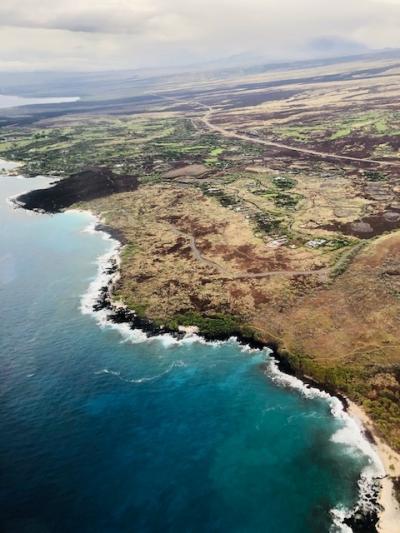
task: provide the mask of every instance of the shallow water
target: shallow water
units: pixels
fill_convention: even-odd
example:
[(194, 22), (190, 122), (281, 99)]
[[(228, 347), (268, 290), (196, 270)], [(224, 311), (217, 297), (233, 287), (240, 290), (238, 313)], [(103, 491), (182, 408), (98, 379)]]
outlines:
[[(94, 220), (81, 212), (52, 216), (31, 214), (11, 207), (5, 199), (32, 187), (32, 180), (0, 177), (0, 354), (1, 360), (0, 447), (1, 467), (0, 490), (0, 530), (8, 532), (109, 532), (210, 531), (289, 533), (330, 531), (332, 519), (330, 511), (338, 507), (352, 508), (358, 497), (357, 480), (369, 460), (358, 448), (347, 445), (355, 436), (344, 420), (331, 416), (331, 404), (324, 398), (308, 398), (296, 390), (282, 385), (267, 352), (250, 352), (233, 342), (209, 345), (189, 339), (179, 344), (167, 337), (141, 343), (139, 334), (124, 336), (109, 327), (100, 328), (93, 316), (80, 313), (81, 298), (97, 271), (96, 259), (110, 249), (110, 242), (83, 230)], [(50, 180), (35, 178), (35, 186), (45, 186)]]

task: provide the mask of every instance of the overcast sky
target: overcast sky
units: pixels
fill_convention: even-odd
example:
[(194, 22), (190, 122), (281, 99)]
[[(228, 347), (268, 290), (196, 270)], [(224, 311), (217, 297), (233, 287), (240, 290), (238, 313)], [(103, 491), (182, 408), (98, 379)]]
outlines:
[(86, 70), (131, 68), (190, 64), (194, 62), (218, 59), (250, 51), (270, 59), (296, 58), (309, 54), (331, 52), (336, 48), (350, 49), (400, 47), (400, 0), (0, 0), (0, 70)]

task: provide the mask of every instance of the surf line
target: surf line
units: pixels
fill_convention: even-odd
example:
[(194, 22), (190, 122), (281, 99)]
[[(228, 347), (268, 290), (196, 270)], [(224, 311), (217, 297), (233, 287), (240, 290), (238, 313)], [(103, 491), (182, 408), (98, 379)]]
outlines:
[[(347, 412), (347, 401), (345, 397), (337, 396), (319, 387), (317, 383), (311, 385), (291, 374), (287, 365), (283, 365), (277, 350), (258, 342), (238, 337), (230, 337), (214, 339), (208, 339), (198, 334), (195, 328), (183, 328), (177, 332), (155, 324), (149, 320), (141, 317), (121, 303), (112, 301), (112, 291), (120, 276), (120, 255), (123, 245), (109, 233), (98, 216), (87, 210), (94, 220), (84, 231), (94, 234), (100, 234), (102, 238), (110, 242), (109, 250), (97, 259), (97, 272), (88, 289), (81, 297), (80, 310), (84, 314), (93, 316), (101, 328), (111, 328), (118, 331), (123, 341), (135, 344), (146, 342), (160, 342), (167, 348), (173, 346), (179, 347), (186, 344), (199, 343), (216, 347), (226, 342), (236, 344), (243, 352), (256, 351), (265, 353), (265, 375), (279, 386), (289, 388), (310, 399), (320, 398), (327, 402), (332, 416), (341, 421), (341, 427), (332, 435), (331, 440), (353, 453), (359, 453), (368, 458), (368, 465), (362, 470), (359, 480), (359, 498), (353, 509), (338, 507), (331, 510), (332, 526), (334, 531), (351, 532), (353, 526), (375, 527), (379, 519), (380, 509), (378, 501), (381, 488), (381, 479), (386, 476), (384, 467), (376, 451), (368, 438), (362, 425)], [(159, 378), (172, 370), (176, 362), (159, 375), (131, 380), (122, 377), (118, 372), (103, 368), (99, 373), (112, 374), (124, 381), (135, 382), (144, 382)]]

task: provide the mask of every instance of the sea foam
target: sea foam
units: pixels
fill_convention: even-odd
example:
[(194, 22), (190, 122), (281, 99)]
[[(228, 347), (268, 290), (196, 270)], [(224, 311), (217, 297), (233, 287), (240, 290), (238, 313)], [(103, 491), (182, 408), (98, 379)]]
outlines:
[(165, 376), (171, 372), (176, 368), (181, 368), (186, 366), (185, 362), (181, 360), (178, 360), (173, 362), (169, 365), (167, 369), (160, 373), (156, 374), (152, 376), (146, 376), (139, 378), (129, 378), (123, 377), (119, 371), (114, 371), (106, 368), (94, 373), (97, 375), (103, 374), (115, 376), (120, 380), (124, 382), (134, 384), (138, 384), (150, 382), (160, 379)]
[[(110, 241), (110, 247), (108, 251), (97, 259), (97, 274), (90, 284), (87, 290), (81, 298), (80, 309), (83, 314), (89, 314), (95, 317), (100, 327), (114, 329), (120, 333), (123, 342), (129, 342), (133, 344), (138, 344), (144, 342), (160, 342), (165, 348), (194, 343), (206, 344), (210, 346), (219, 346), (223, 341), (207, 341), (202, 337), (194, 333), (188, 333), (179, 339), (168, 333), (149, 337), (146, 333), (139, 329), (132, 329), (128, 323), (115, 323), (108, 319), (112, 313), (112, 310), (104, 309), (98, 311), (94, 311), (93, 307), (98, 301), (101, 290), (105, 287), (111, 287), (118, 281), (119, 275), (118, 271), (110, 273), (110, 268), (115, 262), (118, 266), (120, 262), (120, 253), (121, 247), (120, 243), (111, 237), (106, 232), (96, 229), (100, 221), (96, 216), (94, 219), (83, 231), (87, 233), (100, 233), (105, 240)], [(232, 338), (231, 342), (236, 342), (236, 338)]]
[[(109, 320), (112, 311), (105, 309), (94, 311), (93, 307), (98, 301), (100, 293), (103, 287), (112, 287), (119, 277), (119, 271), (114, 272), (109, 268), (115, 264), (120, 265), (120, 256), (121, 244), (104, 231), (96, 229), (100, 220), (93, 214), (94, 220), (83, 230), (88, 233), (100, 233), (105, 240), (110, 241), (110, 249), (97, 260), (97, 275), (90, 284), (86, 293), (82, 296), (80, 308), (83, 314), (90, 314), (95, 317), (100, 327), (113, 329), (119, 332), (123, 342), (129, 342), (135, 344), (146, 342), (160, 342), (166, 348), (193, 343), (198, 343), (216, 347), (222, 344), (231, 343), (237, 345), (244, 353), (263, 352), (266, 365), (266, 375), (274, 382), (280, 386), (287, 387), (295, 390), (307, 398), (312, 399), (320, 398), (328, 402), (332, 416), (341, 421), (342, 425), (331, 438), (332, 442), (342, 445), (346, 453), (357, 454), (368, 458), (368, 464), (362, 471), (359, 482), (359, 498), (355, 507), (351, 510), (341, 506), (331, 510), (332, 524), (331, 533), (348, 533), (353, 530), (345, 524), (345, 520), (357, 512), (367, 513), (375, 510), (375, 504), (371, 502), (371, 495), (375, 490), (377, 481), (385, 475), (384, 467), (376, 451), (364, 434), (361, 424), (356, 420), (347, 414), (341, 401), (327, 392), (310, 386), (294, 376), (286, 374), (279, 370), (278, 361), (271, 356), (272, 351), (267, 348), (261, 350), (240, 344), (234, 336), (227, 341), (208, 341), (195, 333), (189, 333), (179, 339), (168, 333), (150, 337), (143, 331), (139, 329), (132, 329), (128, 323), (116, 324)], [(124, 381), (137, 382), (156, 379), (171, 371), (174, 367), (174, 362), (166, 371), (157, 376), (140, 378), (136, 381), (123, 378), (117, 373), (108, 369), (104, 369), (100, 372), (114, 374)]]
[(358, 483), (359, 487), (359, 499), (354, 509), (347, 509), (341, 506), (331, 510), (331, 514), (333, 523), (331, 533), (343, 533), (352, 532), (351, 528), (344, 523), (345, 519), (351, 517), (355, 512), (367, 513), (376, 511), (376, 505), (371, 497), (376, 491), (376, 484), (385, 474), (385, 469), (376, 451), (365, 435), (362, 426), (359, 421), (350, 416), (345, 410), (340, 400), (326, 392), (310, 386), (299, 379), (284, 373), (279, 370), (277, 361), (272, 356), (267, 362), (266, 374), (276, 383), (296, 390), (304, 396), (311, 399), (320, 398), (328, 402), (332, 416), (340, 420), (343, 425), (331, 437), (332, 442), (342, 445), (346, 453), (367, 457), (369, 462), (363, 469)]

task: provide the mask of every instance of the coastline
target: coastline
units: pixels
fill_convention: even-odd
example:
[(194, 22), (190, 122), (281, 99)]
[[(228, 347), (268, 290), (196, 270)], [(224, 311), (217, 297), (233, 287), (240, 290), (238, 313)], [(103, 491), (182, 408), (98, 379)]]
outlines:
[[(112, 243), (111, 250), (100, 258), (98, 276), (91, 286), (91, 294), (86, 302), (82, 302), (81, 311), (87, 314), (96, 313), (100, 322), (119, 329), (123, 328), (136, 336), (138, 342), (142, 342), (147, 338), (163, 336), (167, 337), (174, 342), (180, 342), (187, 338), (196, 338), (201, 342), (230, 341), (232, 337), (212, 337), (199, 335), (189, 328), (183, 328), (176, 331), (157, 325), (145, 318), (140, 317), (121, 303), (113, 300), (112, 295), (112, 290), (119, 277), (120, 251), (124, 243), (120, 241), (117, 233), (103, 224), (99, 216), (89, 210), (73, 209), (68, 209), (64, 212), (72, 211), (90, 214), (94, 220), (89, 231), (102, 233), (103, 237)], [(253, 339), (235, 335), (235, 340), (243, 346), (262, 350), (268, 348), (276, 362), (277, 370), (301, 382), (303, 386), (310, 391), (314, 389), (339, 402), (343, 411), (356, 421), (365, 439), (373, 442), (374, 447), (384, 466), (386, 475), (383, 479), (375, 475), (374, 482), (378, 479), (381, 486), (376, 498), (383, 510), (375, 508), (376, 519), (370, 516), (366, 518), (368, 525), (378, 529), (366, 529), (361, 531), (378, 531), (384, 533), (399, 533), (400, 513), (399, 505), (395, 498), (393, 491), (393, 482), (388, 476), (388, 470), (392, 476), (400, 476), (400, 456), (379, 439), (375, 433), (372, 422), (361, 408), (336, 391), (328, 390), (308, 376), (298, 376), (290, 367), (286, 360), (279, 352), (279, 347), (275, 345), (269, 345)], [(352, 518), (347, 515), (340, 518), (340, 522), (343, 526), (352, 524)], [(389, 466), (393, 463), (394, 457), (396, 464), (395, 471), (390, 471)], [(15, 207), (25, 207), (20, 205), (14, 201)], [(368, 435), (373, 435), (371, 440)]]
[(399, 533), (400, 527), (400, 503), (395, 499), (394, 490), (393, 477), (400, 477), (400, 455), (393, 450), (376, 435), (372, 421), (362, 408), (353, 402), (349, 400), (349, 414), (360, 423), (362, 428), (368, 432), (372, 437), (372, 443), (383, 465), (386, 475), (381, 481), (381, 488), (379, 496), (379, 503), (382, 509), (379, 514), (379, 521), (377, 525), (378, 531), (382, 533)]
[(393, 483), (388, 474), (389, 466), (395, 457), (397, 468), (390, 475), (400, 476), (400, 455), (395, 452), (376, 435), (372, 421), (360, 407), (338, 391), (326, 388), (309, 376), (299, 376), (280, 353), (278, 345), (271, 345), (238, 335), (212, 337), (198, 333), (197, 328), (183, 327), (176, 331), (155, 324), (150, 320), (140, 317), (121, 302), (113, 300), (112, 291), (119, 278), (120, 253), (125, 243), (118, 240), (118, 233), (103, 223), (99, 215), (89, 210), (75, 210), (70, 210), (90, 213), (96, 222), (86, 231), (102, 233), (104, 239), (112, 241), (111, 250), (99, 259), (97, 276), (82, 299), (81, 311), (86, 314), (95, 314), (102, 326), (108, 325), (119, 330), (124, 335), (132, 334), (132, 342), (140, 342), (158, 337), (168, 338), (170, 342), (182, 343), (185, 339), (209, 343), (235, 341), (246, 349), (269, 350), (272, 363), (267, 374), (273, 379), (278, 376), (277, 381), (284, 385), (298, 390), (307, 397), (323, 397), (330, 403), (332, 415), (343, 420), (354, 434), (354, 441), (362, 439), (364, 443), (355, 446), (364, 451), (365, 455), (370, 457), (371, 465), (367, 469), (372, 471), (366, 474), (363, 470), (359, 483), (359, 500), (354, 508), (345, 512), (334, 508), (331, 512), (334, 526), (344, 533), (349, 530), (362, 532), (399, 533), (400, 515), (400, 508), (393, 491)]

